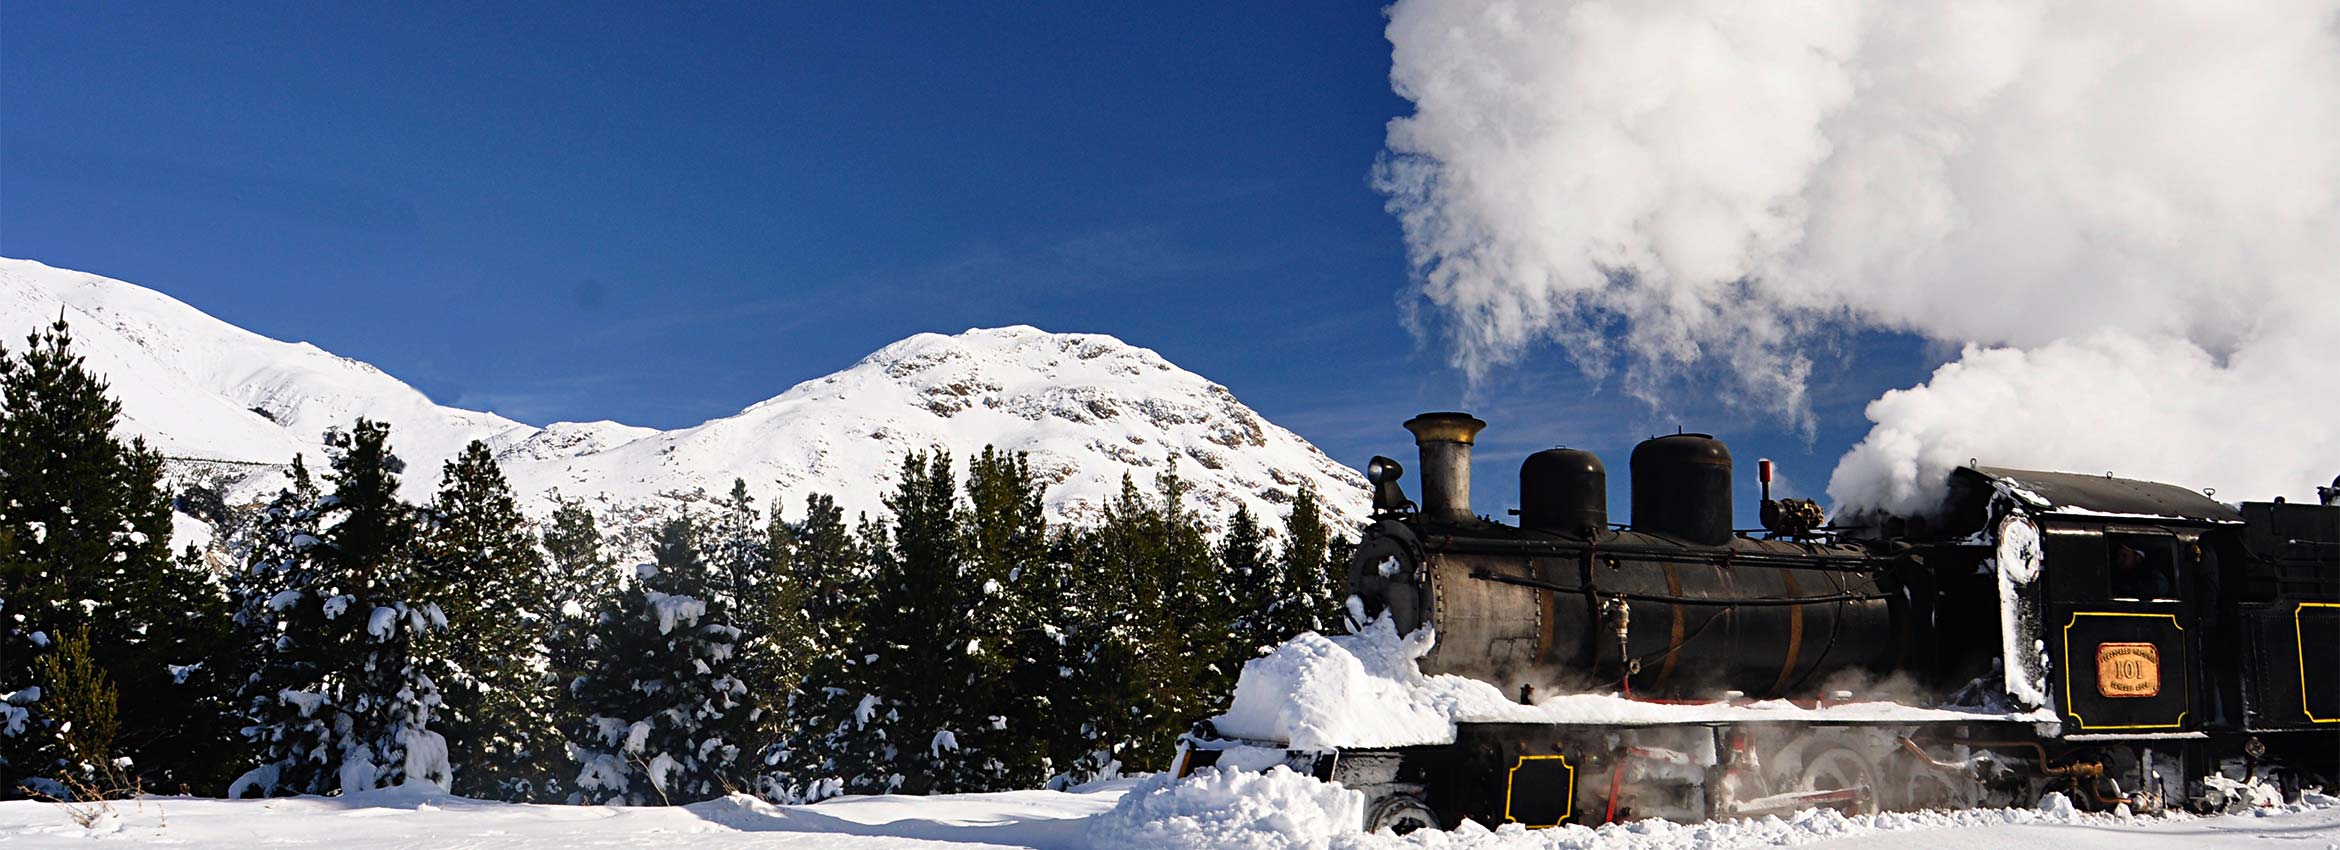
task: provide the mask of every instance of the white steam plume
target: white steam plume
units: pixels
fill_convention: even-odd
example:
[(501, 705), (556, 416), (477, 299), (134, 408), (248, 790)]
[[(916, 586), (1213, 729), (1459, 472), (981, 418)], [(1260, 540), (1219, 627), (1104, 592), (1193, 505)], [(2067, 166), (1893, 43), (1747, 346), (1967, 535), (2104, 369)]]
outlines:
[(1721, 369), (1728, 401), (1809, 427), (1807, 343), (1825, 329), (1874, 326), (1968, 344), (1962, 360), (1869, 406), (1874, 429), (1840, 464), (1829, 490), (1841, 506), (1927, 509), (1945, 470), (1965, 462), (2117, 472), (2221, 489), (2227, 498), (2302, 495), (2340, 470), (2340, 3), (2330, 2), (1992, 2), (1812, 0), (1800, 3), (1403, 0), (1389, 9), (1394, 85), (1416, 111), (1391, 123), (1378, 183), (1406, 231), (1423, 315), (1452, 345), (1454, 362), (1477, 374), (1550, 339), (1595, 376), (1622, 364), (1627, 391), (1654, 401), (1691, 367)]

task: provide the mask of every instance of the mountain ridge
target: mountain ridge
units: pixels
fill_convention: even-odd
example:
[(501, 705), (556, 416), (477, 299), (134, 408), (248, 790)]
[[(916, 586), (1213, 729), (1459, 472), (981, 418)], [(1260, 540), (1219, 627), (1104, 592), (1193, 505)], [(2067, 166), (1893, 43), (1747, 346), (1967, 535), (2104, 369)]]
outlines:
[(530, 425), (493, 413), (440, 405), (379, 367), (302, 342), (285, 342), (250, 332), (145, 286), (25, 260), (0, 258), (0, 315), (8, 344), (64, 313), (80, 352), (123, 402), (122, 434), (142, 436), (166, 455), (208, 465), (204, 475), (237, 499), (259, 498), (280, 484), (282, 472), (222, 473), (251, 463), (279, 471), (297, 452), (319, 457), (323, 430), (366, 417), (391, 422), (393, 446), (408, 465), (404, 494), (419, 502), (437, 486), (437, 465), (477, 438), (495, 451), (527, 513), (542, 519), (560, 497), (586, 500), (608, 519), (637, 521), (726, 492), (736, 477), (768, 508), (797, 509), (807, 493), (829, 493), (848, 511), (877, 514), (908, 452), (942, 450), (961, 460), (985, 446), (1028, 454), (1056, 519), (1093, 520), (1118, 493), (1124, 474), (1150, 490), (1155, 475), (1173, 469), (1193, 486), (1186, 505), (1216, 522), (1245, 506), (1261, 517), (1280, 517), (1299, 486), (1312, 486), (1335, 523), (1361, 522), (1367, 510), (1363, 477), (1244, 405), (1227, 388), (1173, 364), (1154, 351), (1103, 334), (1055, 333), (1024, 325), (917, 334), (881, 347), (838, 371), (803, 381), (727, 416), (669, 431), (601, 420)]

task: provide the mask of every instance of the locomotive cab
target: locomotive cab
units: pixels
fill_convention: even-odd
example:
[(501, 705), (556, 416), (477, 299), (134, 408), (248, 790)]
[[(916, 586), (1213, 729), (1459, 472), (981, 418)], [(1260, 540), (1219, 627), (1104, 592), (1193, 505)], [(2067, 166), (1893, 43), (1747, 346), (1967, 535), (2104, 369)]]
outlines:
[[(2001, 545), (1993, 567), (2000, 580), (2002, 652), (2009, 660), (2008, 693), (2019, 698), (2044, 693), (2070, 736), (2111, 737), (2181, 734), (2217, 723), (2227, 712), (2226, 701), (2199, 661), (2217, 624), (2209, 618), (2226, 584), (2218, 551), (2231, 545), (2242, 519), (2237, 511), (2202, 494), (2171, 485), (2111, 477), (1973, 466), (1953, 472), (1953, 514), (1985, 514)], [(2038, 564), (2015, 564), (2009, 539), (2035, 537)]]

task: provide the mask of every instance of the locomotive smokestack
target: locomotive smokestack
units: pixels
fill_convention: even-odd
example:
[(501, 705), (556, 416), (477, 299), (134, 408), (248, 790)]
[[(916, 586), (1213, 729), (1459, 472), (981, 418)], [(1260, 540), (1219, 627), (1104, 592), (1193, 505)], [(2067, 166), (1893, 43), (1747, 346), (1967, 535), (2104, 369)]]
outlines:
[(1470, 460), (1476, 434), (1486, 426), (1485, 422), (1462, 412), (1433, 412), (1419, 415), (1404, 423), (1404, 427), (1414, 434), (1420, 454), (1420, 468), (1423, 493), (1421, 515), (1428, 520), (1453, 524), (1469, 523), (1474, 519), (1470, 498)]

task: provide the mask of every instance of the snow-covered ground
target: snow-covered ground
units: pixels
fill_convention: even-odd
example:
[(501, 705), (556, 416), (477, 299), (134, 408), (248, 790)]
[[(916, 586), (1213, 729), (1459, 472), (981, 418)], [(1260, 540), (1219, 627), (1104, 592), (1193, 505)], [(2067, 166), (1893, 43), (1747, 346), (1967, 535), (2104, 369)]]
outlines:
[(162, 797), (113, 804), (120, 821), (87, 830), (52, 803), (0, 802), (0, 847), (87, 847), (91, 838), (130, 846), (172, 846), (188, 848), (331, 848), (335, 850), (406, 850), (410, 848), (520, 848), (554, 850), (595, 847), (804, 848), (1032, 847), (1073, 848), (1085, 846), (1088, 820), (1113, 806), (1132, 780), (1073, 793), (1042, 791), (957, 796), (841, 798), (813, 806), (779, 807), (741, 796), (678, 807), (626, 807), (504, 804), (396, 788), (336, 798), (305, 797), (264, 800), (229, 800)]
[(1806, 847), (1815, 850), (1937, 850), (1944, 847), (1959, 850), (2340, 850), (2340, 800), (2322, 796), (2313, 803), (2210, 818), (2176, 815), (2146, 819), (2074, 812), (2013, 809), (1876, 814), (1848, 817), (1828, 809), (1809, 810), (1792, 817), (1696, 824), (1646, 821), (1595, 828), (1569, 827), (1535, 831), (1516, 829), (1490, 831), (1470, 829), (1397, 838), (1384, 835), (1335, 840), (1330, 846), (1377, 850), (1451, 848), (1481, 850), (1726, 850), (1763, 847)]
[(1338, 821), (1357, 812), (1356, 794), (1288, 773), (1230, 774), (1207, 772), (1175, 786), (1129, 779), (1068, 792), (1038, 791), (956, 796), (843, 798), (808, 806), (773, 806), (741, 796), (671, 809), (501, 804), (397, 788), (338, 798), (239, 800), (156, 798), (122, 802), (95, 829), (79, 826), (57, 804), (0, 802), (0, 846), (31, 848), (107, 846), (364, 850), (443, 848), (578, 850), (585, 848), (820, 848), (824, 850), (966, 850), (999, 846), (1056, 850), (1141, 848), (1398, 850), (1435, 848), (1637, 850), (1798, 846), (1829, 850), (1956, 847), (1998, 850), (2340, 850), (2340, 799), (2313, 794), (2301, 804), (2220, 817), (2126, 818), (2050, 809), (1844, 816), (1824, 809), (1781, 818), (1692, 825), (1650, 821), (1596, 828), (1465, 830), (1399, 836), (1359, 834)]

